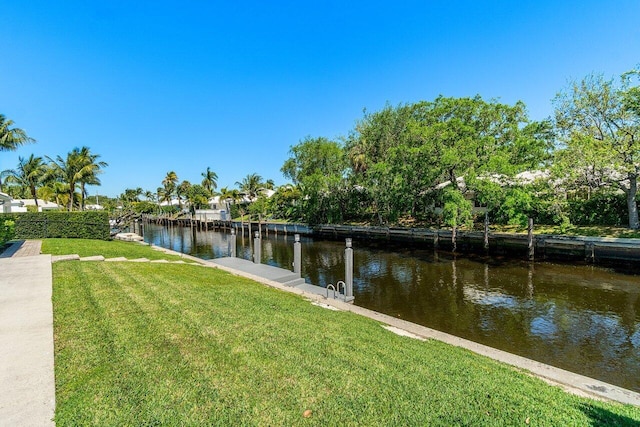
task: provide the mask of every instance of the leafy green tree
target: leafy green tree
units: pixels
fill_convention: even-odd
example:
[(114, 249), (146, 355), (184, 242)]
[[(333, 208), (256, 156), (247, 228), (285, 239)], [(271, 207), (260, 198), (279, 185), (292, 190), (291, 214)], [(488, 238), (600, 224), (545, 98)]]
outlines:
[[(622, 75), (622, 95), (624, 107), (628, 111), (633, 112), (636, 116), (640, 116), (640, 87), (637, 83), (640, 78), (640, 64), (636, 68), (636, 69), (628, 71)], [(636, 85), (633, 85), (635, 81)]]
[(348, 138), (346, 148), (355, 183), (365, 189), (380, 223), (397, 220), (400, 216), (407, 215), (414, 218), (430, 206), (430, 202), (438, 194), (433, 190), (446, 182), (462, 195), (470, 189), (464, 182), (497, 174), (512, 175), (524, 170), (542, 167), (548, 159), (553, 145), (553, 132), (549, 122), (529, 122), (523, 102), (519, 102), (512, 106), (485, 100), (477, 96), (473, 98), (452, 98), (438, 97), (434, 101), (403, 105), (394, 108), (389, 106), (379, 112), (365, 115)]
[(139, 214), (142, 213), (152, 213), (157, 210), (157, 206), (153, 203), (149, 201), (145, 200), (137, 202), (136, 202), (132, 204), (132, 208), (134, 212)]
[(0, 114), (0, 151), (14, 151), (20, 146), (24, 144), (35, 142), (35, 140), (27, 135), (25, 131), (19, 128), (12, 127), (14, 124), (13, 120), (7, 119), (5, 115)]
[(472, 219), (472, 203), (464, 197), (462, 193), (450, 185), (444, 190), (443, 197), (443, 219), (446, 225), (450, 226), (452, 229), (452, 239), (453, 251), (456, 251), (456, 234), (459, 226), (469, 223)]
[(217, 184), (218, 176), (213, 170), (212, 172), (208, 166), (206, 171), (201, 174), (203, 178), (202, 182), (202, 186), (208, 191), (210, 196), (213, 195), (214, 190), (217, 188)]
[(278, 187), (275, 192), (269, 200), (268, 212), (275, 218), (290, 220), (301, 220), (302, 218), (301, 206), (302, 198), (302, 193), (299, 187), (294, 185), (283, 185)]
[(581, 182), (590, 188), (617, 187), (626, 193), (629, 218), (629, 229), (639, 229), (638, 211), (636, 199), (638, 182), (640, 171), (640, 116), (634, 106), (636, 88), (618, 84), (613, 80), (607, 80), (601, 75), (592, 74), (579, 81), (575, 81), (554, 99), (556, 125), (562, 137), (563, 146), (558, 154), (557, 164), (563, 166), (568, 184)]
[(290, 148), (290, 157), (285, 162), (281, 170), (285, 176), (293, 181), (301, 190), (303, 203), (302, 210), (304, 218), (308, 223), (316, 223), (340, 221), (344, 218), (346, 197), (346, 160), (344, 152), (340, 144), (322, 137), (316, 138), (307, 137), (298, 144)]
[(138, 202), (140, 202), (140, 198), (143, 193), (143, 188), (138, 187), (134, 189), (125, 189), (123, 193), (120, 196), (121, 201), (126, 205), (129, 205)]
[(185, 193), (186, 199), (192, 209), (204, 209), (208, 208), (208, 203), (210, 195), (210, 191), (203, 186), (204, 185), (195, 184), (188, 187)]
[(248, 209), (250, 214), (261, 222), (266, 215), (268, 210), (269, 200), (265, 195), (261, 194), (250, 204)]

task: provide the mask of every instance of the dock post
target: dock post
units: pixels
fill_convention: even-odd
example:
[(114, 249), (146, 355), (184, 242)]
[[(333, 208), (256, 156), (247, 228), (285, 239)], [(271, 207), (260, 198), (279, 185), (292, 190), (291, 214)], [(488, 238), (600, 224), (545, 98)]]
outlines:
[(301, 274), (301, 248), (300, 235), (295, 233), (294, 238), (294, 260), (293, 265), (294, 269), (293, 272), (299, 275)]
[(352, 238), (346, 238), (345, 261), (345, 297), (348, 298), (353, 297), (353, 259)]
[(237, 239), (236, 230), (232, 228), (231, 231), (231, 236), (229, 245), (229, 249), (230, 257), (236, 257), (236, 247), (237, 243), (236, 241)]
[(533, 231), (534, 225), (533, 218), (529, 218), (528, 221), (528, 257), (529, 261), (533, 261), (534, 260), (534, 256), (535, 248)]
[(483, 246), (486, 254), (487, 253), (489, 252), (489, 224), (488, 211), (485, 212), (484, 229), (484, 237)]
[(261, 245), (259, 232), (255, 232), (254, 245), (254, 263), (259, 264), (260, 264), (261, 258)]

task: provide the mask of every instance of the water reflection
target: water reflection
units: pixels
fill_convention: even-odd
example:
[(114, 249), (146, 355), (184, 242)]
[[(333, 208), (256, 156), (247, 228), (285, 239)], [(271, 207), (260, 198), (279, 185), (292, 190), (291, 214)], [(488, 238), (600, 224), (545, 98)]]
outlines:
[[(480, 261), (404, 247), (384, 247), (367, 245), (356, 241), (354, 245), (354, 294), (358, 305), (556, 366), (640, 392), (640, 276), (620, 274), (600, 267), (498, 260)], [(200, 232), (190, 228), (149, 226), (145, 230), (145, 239), (159, 245), (207, 259), (228, 256), (232, 240), (231, 235), (212, 231)], [(302, 238), (302, 273), (307, 282), (323, 286), (344, 279), (344, 243)], [(293, 259), (293, 236), (270, 236), (262, 241), (262, 262), (292, 270)], [(252, 259), (249, 236), (237, 236), (238, 257)]]

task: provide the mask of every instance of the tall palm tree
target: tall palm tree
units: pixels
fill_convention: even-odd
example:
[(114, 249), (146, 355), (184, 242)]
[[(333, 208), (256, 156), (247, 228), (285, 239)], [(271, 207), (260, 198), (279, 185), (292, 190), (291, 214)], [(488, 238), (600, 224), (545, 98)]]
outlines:
[(236, 183), (239, 187), (241, 192), (248, 196), (251, 201), (254, 201), (262, 191), (264, 188), (264, 184), (262, 181), (262, 177), (256, 173), (248, 174), (242, 181)]
[(12, 120), (8, 119), (2, 114), (0, 114), (0, 151), (14, 151), (21, 145), (28, 143), (35, 142), (35, 139), (29, 137), (24, 130), (13, 127), (14, 123)]
[(190, 186), (191, 188), (191, 184), (189, 181), (183, 180), (176, 188), (176, 194), (178, 201), (180, 210), (181, 208), (182, 210), (182, 196), (184, 196), (188, 193)]
[(47, 166), (43, 161), (43, 157), (36, 157), (32, 153), (28, 159), (19, 156), (19, 163), (17, 168), (10, 176), (14, 182), (28, 189), (29, 192), (34, 200), (36, 207), (38, 207), (37, 188), (43, 181), (46, 175), (47, 170)]
[(91, 153), (88, 147), (83, 146), (79, 152), (80, 160), (83, 164), (84, 171), (81, 178), (77, 179), (80, 186), (80, 204), (81, 210), (84, 210), (84, 202), (87, 195), (86, 189), (86, 185), (101, 185), (98, 175), (103, 172), (101, 169), (109, 165), (105, 162), (96, 160), (101, 156), (99, 155)]
[(159, 203), (166, 202), (170, 202), (171, 200), (171, 194), (167, 192), (165, 187), (158, 187), (157, 190), (158, 197), (158, 201)]
[(213, 194), (213, 191), (217, 188), (217, 184), (218, 176), (213, 170), (212, 172), (208, 166), (206, 171), (200, 175), (203, 175), (202, 185), (209, 193)]
[(171, 198), (175, 192), (178, 180), (177, 174), (173, 171), (169, 171), (164, 179), (163, 178), (162, 184), (164, 188), (163, 195), (163, 199), (171, 203)]
[[(59, 180), (68, 185), (68, 199), (67, 206), (69, 211), (73, 210), (74, 194), (79, 183), (81, 186), (81, 191), (84, 192), (84, 185), (99, 185), (100, 182), (97, 175), (102, 167), (107, 166), (106, 162), (95, 162), (99, 155), (92, 155), (87, 147), (80, 149), (76, 147), (63, 158), (58, 155), (55, 160), (47, 157), (50, 161), (53, 172)], [(82, 206), (83, 195), (80, 195)]]

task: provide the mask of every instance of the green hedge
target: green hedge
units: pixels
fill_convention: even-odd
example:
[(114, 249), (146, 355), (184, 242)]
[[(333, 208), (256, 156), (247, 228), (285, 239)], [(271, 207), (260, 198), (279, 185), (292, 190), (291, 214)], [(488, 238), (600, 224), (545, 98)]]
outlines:
[(0, 219), (0, 247), (8, 241), (13, 239), (14, 234), (14, 230), (15, 224), (13, 220), (4, 219)]
[(70, 212), (51, 211), (47, 212), (0, 214), (0, 223), (9, 220), (15, 222), (13, 239), (64, 238), (81, 238), (105, 240), (110, 240), (110, 231), (108, 213), (100, 211)]

